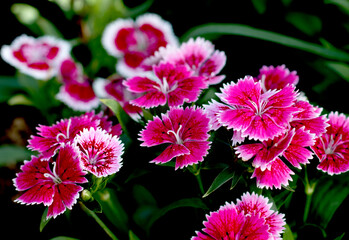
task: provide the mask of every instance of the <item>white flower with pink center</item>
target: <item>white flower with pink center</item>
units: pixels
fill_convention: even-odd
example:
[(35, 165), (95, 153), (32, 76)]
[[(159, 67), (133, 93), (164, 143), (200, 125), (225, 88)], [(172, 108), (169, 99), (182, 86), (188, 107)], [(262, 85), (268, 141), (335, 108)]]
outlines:
[(102, 37), (102, 44), (103, 46), (109, 54), (119, 59), (116, 67), (118, 72), (123, 75), (128, 77), (133, 76), (140, 72), (143, 72), (143, 69), (139, 67), (144, 59), (154, 54), (160, 47), (164, 47), (168, 44), (178, 45), (178, 41), (173, 32), (172, 26), (169, 22), (165, 21), (159, 16), (155, 14), (148, 13), (138, 17), (134, 22), (132, 19), (118, 19), (111, 23), (106, 27)]
[(104, 130), (100, 128), (95, 129), (91, 128), (89, 129), (85, 128), (80, 134), (75, 137), (74, 142), (80, 150), (81, 154), (81, 163), (84, 169), (98, 177), (105, 177), (113, 174), (119, 171), (122, 165), (122, 160), (121, 155), (123, 154), (124, 146), (120, 140), (118, 136), (109, 134)]
[(49, 36), (40, 37), (36, 39), (32, 37), (23, 34), (14, 40), (11, 45), (4, 45), (1, 49), (1, 57), (8, 63), (20, 71), (37, 79), (44, 80), (48, 80), (58, 73), (60, 62), (69, 55), (71, 47), (66, 41)]

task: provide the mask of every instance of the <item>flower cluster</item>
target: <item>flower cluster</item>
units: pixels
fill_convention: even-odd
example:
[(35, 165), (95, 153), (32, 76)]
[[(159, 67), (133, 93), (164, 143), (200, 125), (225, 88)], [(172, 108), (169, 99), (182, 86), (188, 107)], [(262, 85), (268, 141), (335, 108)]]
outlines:
[(38, 204), (42, 203), (48, 207), (47, 218), (54, 217), (64, 212), (66, 208), (71, 209), (76, 202), (80, 192), (84, 188), (78, 184), (88, 183), (88, 180), (84, 176), (88, 172), (98, 177), (104, 177), (117, 173), (122, 165), (123, 144), (119, 138), (121, 131), (120, 125), (116, 125), (112, 126), (112, 122), (107, 120), (107, 118), (101, 114), (96, 114), (90, 112), (83, 115), (62, 120), (51, 126), (46, 126), (40, 125), (38, 128), (38, 136), (32, 136), (29, 142), (28, 148), (39, 152), (39, 157), (33, 156), (31, 160), (25, 162), (14, 181), (17, 190), (25, 192), (15, 201), (25, 204)]
[[(71, 46), (65, 41), (50, 37), (33, 38), (22, 34), (11, 45), (2, 47), (1, 55), (4, 60), (24, 73), (41, 80), (55, 79), (61, 84), (55, 97), (70, 108), (83, 114), (58, 121), (51, 126), (39, 125), (37, 134), (29, 139), (28, 148), (39, 153), (29, 161), (25, 161), (14, 181), (15, 188), (22, 193), (15, 201), (24, 204), (42, 204), (48, 207), (47, 218), (55, 218), (73, 206), (91, 178), (101, 179), (117, 173), (122, 166), (124, 146), (119, 137), (122, 132), (120, 123), (115, 125), (101, 111), (98, 115), (92, 110), (100, 107), (100, 98), (114, 99), (132, 119), (144, 127), (138, 133), (139, 146), (164, 148), (149, 162), (159, 164), (167, 163), (174, 159), (174, 170), (186, 168), (198, 175), (205, 159), (210, 153), (212, 142), (216, 140), (215, 131), (221, 128), (231, 135), (232, 153), (243, 167), (249, 164), (254, 168), (251, 178), (256, 178), (257, 187), (271, 189), (288, 186), (295, 169), (300, 169), (316, 156), (319, 160), (318, 169), (330, 175), (343, 173), (349, 171), (349, 118), (337, 112), (322, 115), (322, 108), (313, 105), (297, 88), (299, 77), (295, 71), (290, 71), (285, 65), (275, 66), (262, 66), (257, 77), (245, 76), (235, 81), (225, 82), (216, 97), (202, 105), (198, 103), (206, 89), (215, 87), (225, 79), (225, 75), (220, 73), (228, 60), (224, 52), (216, 49), (212, 42), (200, 37), (179, 44), (170, 24), (155, 14), (144, 14), (135, 19), (117, 19), (106, 26), (101, 41), (104, 51), (117, 59), (116, 72), (108, 77), (92, 79), (84, 73), (83, 67), (70, 54)], [(285, 225), (284, 215), (272, 210), (267, 198), (256, 194), (245, 193), (237, 203), (229, 203), (207, 216), (202, 232), (198, 232), (191, 240), (218, 239), (280, 239)]]
[(268, 204), (268, 198), (255, 194), (246, 193), (242, 195), (241, 200), (238, 199), (236, 204), (232, 203), (227, 203), (223, 206), (220, 207), (218, 211), (212, 212), (206, 216), (207, 220), (203, 223), (205, 227), (201, 232), (196, 232), (197, 236), (190, 238), (193, 240), (230, 239), (262, 240), (269, 239), (281, 240), (281, 233), (283, 232), (285, 223), (284, 214), (281, 214), (272, 210), (271, 209), (272, 204)]
[(252, 164), (255, 168), (252, 177), (256, 177), (258, 187), (281, 188), (282, 185), (287, 186), (294, 172), (287, 166), (286, 161), (296, 168), (301, 168), (301, 164), (308, 164), (313, 155), (310, 147), (314, 146), (316, 140), (325, 132), (328, 125), (326, 118), (320, 115), (322, 110), (310, 104), (307, 100), (300, 98), (295, 86), (299, 80), (295, 72), (290, 72), (285, 66), (269, 67), (264, 66), (260, 71), (260, 75), (256, 78), (247, 76), (236, 83), (225, 84), (218, 96), (223, 103), (213, 101), (206, 106), (206, 110), (211, 119), (211, 125), (214, 130), (222, 126), (233, 129), (233, 135), (232, 140), (236, 153), (244, 162), (253, 158)]

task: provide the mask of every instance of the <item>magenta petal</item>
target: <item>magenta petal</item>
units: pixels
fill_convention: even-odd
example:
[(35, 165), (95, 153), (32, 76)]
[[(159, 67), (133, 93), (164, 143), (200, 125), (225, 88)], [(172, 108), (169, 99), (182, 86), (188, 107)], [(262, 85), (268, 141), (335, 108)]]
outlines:
[(54, 192), (53, 188), (54, 184), (53, 182), (49, 181), (42, 181), (30, 188), (25, 192), (18, 198), (14, 201), (24, 204), (38, 204), (42, 203), (46, 206), (48, 206), (52, 204)]
[[(349, 154), (344, 155), (344, 157), (332, 154), (330, 155), (328, 155), (326, 159), (322, 160), (318, 166), (317, 165), (317, 169), (322, 170), (322, 171), (327, 173), (330, 175), (338, 174), (349, 171)], [(346, 149), (348, 149), (349, 148), (349, 144), (347, 144)]]
[(165, 126), (162, 120), (158, 117), (154, 117), (153, 121), (149, 121), (145, 129), (141, 131), (139, 140), (144, 142), (140, 145), (149, 147), (165, 143), (171, 143), (172, 139), (168, 133), (169, 129)]
[(150, 162), (153, 163), (165, 163), (171, 160), (172, 158), (177, 157), (182, 155), (186, 155), (190, 154), (190, 150), (186, 147), (182, 145), (176, 144), (172, 144), (166, 148), (160, 155)]
[(311, 134), (312, 133), (319, 137), (320, 136), (324, 133), (326, 132), (326, 128), (328, 127), (327, 118), (326, 120), (325, 116), (320, 116), (315, 118), (309, 119), (305, 119), (295, 120), (290, 123), (292, 127), (299, 128), (303, 126), (305, 127), (305, 130), (309, 130)]
[(261, 86), (259, 82), (255, 82), (252, 77), (246, 77), (243, 79), (239, 79), (237, 84), (226, 85), (222, 90), (222, 94), (219, 94), (219, 96), (223, 102), (224, 102), (232, 106), (236, 105), (237, 106), (242, 106), (252, 108), (254, 108), (253, 103), (257, 103), (260, 101), (261, 91)]
[(210, 120), (210, 125), (212, 130), (216, 130), (222, 126), (218, 119), (218, 113), (221, 111), (229, 110), (229, 106), (228, 106), (224, 104), (220, 103), (213, 99), (212, 101), (207, 104), (209, 105), (202, 105), (204, 106), (204, 110), (209, 118)]
[(275, 89), (281, 89), (287, 85), (287, 84), (291, 84), (296, 85), (298, 82), (299, 78), (296, 72), (294, 71), (290, 72), (289, 69), (285, 68), (285, 65), (275, 67), (271, 66), (267, 67), (268, 66), (263, 66), (260, 70), (260, 75), (259, 73), (258, 79), (262, 79), (266, 90)]
[(129, 91), (137, 93), (147, 92), (148, 91), (156, 89), (153, 87), (158, 85), (155, 81), (151, 80), (148, 78), (144, 77), (140, 77), (136, 76), (136, 77), (131, 78), (126, 81), (123, 82), (124, 85), (127, 86)]
[(261, 218), (260, 218), (257, 213), (256, 215), (246, 215), (245, 223), (240, 231), (239, 235), (239, 239), (252, 240), (262, 240), (269, 239), (270, 237), (268, 230), (269, 228), (267, 224), (265, 224), (265, 219)]
[(235, 130), (242, 131), (242, 132), (247, 129), (250, 125), (252, 121), (255, 116), (254, 112), (247, 108), (235, 109), (229, 108), (231, 109), (223, 111), (219, 113), (218, 114), (219, 122), (224, 125), (228, 127), (229, 129), (232, 128)]
[(272, 162), (270, 164), (271, 166), (264, 171), (263, 172), (260, 168), (256, 168), (251, 178), (256, 177), (257, 181), (257, 186), (261, 188), (266, 187), (267, 189), (269, 188), (273, 189), (274, 187), (280, 189), (281, 189), (281, 185), (287, 186), (289, 181), (293, 180), (292, 179), (290, 175), (294, 173), (287, 167), (285, 163), (283, 163), (281, 159), (277, 158)]
[(205, 159), (202, 158), (208, 154), (208, 150), (210, 147), (210, 142), (205, 141), (203, 142), (199, 142), (194, 141), (196, 142), (186, 142), (185, 141), (184, 146), (190, 150), (190, 154), (182, 155), (181, 155), (176, 158), (176, 162), (175, 169), (186, 167), (189, 165), (197, 164)]
[(251, 144), (247, 144), (241, 145), (237, 147), (235, 147), (236, 153), (237, 155), (238, 153), (238, 157), (242, 158), (243, 161), (247, 161), (251, 159), (253, 157), (264, 147), (262, 143), (255, 143)]
[[(80, 186), (74, 184), (68, 183), (58, 184), (57, 188), (59, 192), (59, 195), (65, 207), (71, 210), (73, 205), (77, 202), (77, 198), (79, 197), (79, 192), (83, 190), (84, 189)], [(61, 213), (57, 213), (57, 215), (59, 214)], [(54, 209), (53, 212), (55, 212)]]
[(161, 92), (155, 91), (151, 91), (140, 97), (130, 101), (130, 103), (135, 105), (139, 107), (150, 108), (158, 106), (162, 106), (165, 105), (167, 100), (165, 95)]
[(58, 189), (57, 187), (54, 187), (55, 192), (54, 195), (52, 204), (48, 207), (47, 217), (46, 218), (48, 219), (52, 217), (55, 218), (59, 215), (63, 213), (66, 209), (65, 205), (64, 204)]

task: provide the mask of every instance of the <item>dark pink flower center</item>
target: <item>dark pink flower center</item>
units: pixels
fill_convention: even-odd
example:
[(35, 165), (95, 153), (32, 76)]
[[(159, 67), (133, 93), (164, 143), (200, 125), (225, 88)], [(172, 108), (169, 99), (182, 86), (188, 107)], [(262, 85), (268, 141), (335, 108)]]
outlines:
[(164, 76), (162, 80), (162, 81), (159, 79), (154, 80), (157, 82), (159, 86), (155, 86), (155, 84), (153, 87), (166, 95), (167, 94), (173, 91), (178, 87), (178, 83), (176, 81), (171, 87), (169, 84), (166, 78)]

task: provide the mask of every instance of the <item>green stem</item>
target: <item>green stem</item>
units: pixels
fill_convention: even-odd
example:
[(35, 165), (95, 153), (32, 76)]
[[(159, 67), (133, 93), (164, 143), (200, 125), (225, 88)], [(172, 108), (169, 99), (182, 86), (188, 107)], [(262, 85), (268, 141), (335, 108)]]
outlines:
[(82, 209), (85, 213), (95, 219), (95, 220), (102, 228), (107, 234), (110, 238), (114, 240), (118, 240), (118, 239), (112, 232), (104, 223), (94, 212), (89, 209), (81, 202), (79, 202)]
[(304, 212), (303, 218), (303, 222), (306, 223), (308, 217), (311, 204), (312, 198), (312, 196), (314, 192), (316, 186), (316, 182), (310, 183), (309, 181), (306, 166), (305, 169), (305, 188), (306, 200)]
[(201, 177), (200, 172), (198, 174), (194, 174), (197, 180), (200, 190), (202, 195), (206, 194), (205, 193), (203, 186)]

